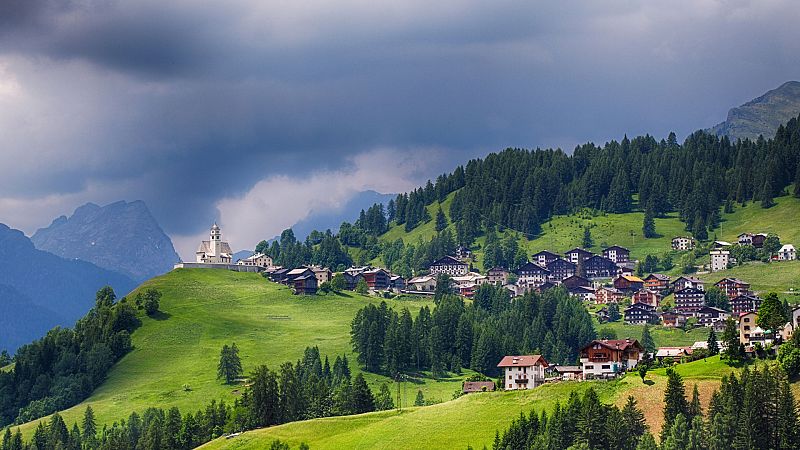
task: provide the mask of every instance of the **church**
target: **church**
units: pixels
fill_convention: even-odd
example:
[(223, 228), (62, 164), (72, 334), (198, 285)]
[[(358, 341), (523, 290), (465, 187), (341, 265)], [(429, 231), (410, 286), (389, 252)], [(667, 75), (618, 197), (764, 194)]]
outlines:
[(219, 226), (215, 222), (211, 228), (210, 240), (201, 242), (196, 252), (196, 262), (208, 264), (232, 264), (233, 253), (228, 242), (222, 241), (221, 231)]

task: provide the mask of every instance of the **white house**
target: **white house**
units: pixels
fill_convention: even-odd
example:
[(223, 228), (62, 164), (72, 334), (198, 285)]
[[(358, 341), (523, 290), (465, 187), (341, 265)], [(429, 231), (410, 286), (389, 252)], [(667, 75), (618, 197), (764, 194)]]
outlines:
[(433, 292), (436, 288), (437, 281), (435, 276), (425, 275), (427, 276), (421, 276), (415, 277), (409, 280), (406, 284), (406, 289), (413, 291), (428, 291)]
[(196, 262), (210, 264), (232, 264), (232, 252), (229, 243), (221, 240), (221, 229), (215, 222), (211, 228), (210, 241), (202, 241), (196, 252)]
[(273, 263), (272, 258), (262, 253), (257, 253), (249, 257), (237, 261), (237, 265), (251, 266), (264, 267), (262, 268), (272, 267)]
[(681, 236), (672, 238), (672, 250), (684, 251), (693, 249), (695, 246), (695, 240), (691, 237), (686, 237)]
[(534, 388), (544, 383), (545, 375), (545, 370), (548, 366), (548, 362), (540, 355), (526, 355), (522, 356), (505, 356), (497, 366), (504, 369), (504, 386), (506, 390), (518, 390)]
[(795, 247), (791, 244), (784, 244), (778, 252), (778, 260), (784, 261), (797, 260), (797, 253)]
[(450, 276), (462, 276), (467, 274), (469, 270), (469, 265), (451, 256), (444, 256), (430, 265), (430, 274), (434, 275), (441, 274), (446, 274)]
[(726, 270), (729, 262), (730, 262), (730, 252), (726, 250), (720, 250), (719, 249), (710, 251), (711, 261), (711, 271), (714, 272)]

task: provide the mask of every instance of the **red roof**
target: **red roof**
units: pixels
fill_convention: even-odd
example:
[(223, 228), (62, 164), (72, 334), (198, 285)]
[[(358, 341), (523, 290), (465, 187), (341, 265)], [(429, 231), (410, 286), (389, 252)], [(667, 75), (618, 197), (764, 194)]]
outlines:
[(497, 366), (498, 367), (513, 367), (515, 366), (526, 367), (538, 365), (543, 365), (544, 367), (548, 367), (548, 362), (540, 355), (524, 355), (522, 356), (505, 356)]
[(583, 347), (582, 351), (596, 344), (600, 344), (607, 348), (614, 350), (616, 349), (624, 351), (630, 346), (634, 346), (641, 349), (643, 348), (637, 340), (633, 339), (624, 339), (622, 340), (595, 340)]

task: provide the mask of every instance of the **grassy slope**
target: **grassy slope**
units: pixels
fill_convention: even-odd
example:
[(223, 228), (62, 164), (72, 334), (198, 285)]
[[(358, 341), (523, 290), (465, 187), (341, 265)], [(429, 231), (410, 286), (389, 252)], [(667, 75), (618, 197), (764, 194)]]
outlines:
[[(323, 355), (347, 354), (353, 370), (357, 370), (354, 356), (349, 345), (349, 324), (356, 311), (368, 302), (380, 302), (378, 298), (353, 294), (347, 297), (334, 295), (306, 297), (293, 296), (286, 287), (265, 281), (260, 275), (217, 270), (181, 269), (149, 281), (142, 287), (154, 287), (162, 291), (161, 309), (165, 315), (157, 320), (143, 317), (143, 326), (132, 334), (134, 350), (123, 358), (111, 371), (107, 381), (86, 401), (61, 413), (69, 425), (80, 417), (87, 405), (92, 405), (100, 425), (127, 417), (134, 410), (140, 411), (150, 406), (170, 407), (177, 406), (185, 412), (197, 409), (213, 399), (224, 399), (229, 402), (235, 398), (235, 386), (225, 386), (215, 379), (219, 351), (223, 344), (234, 342), (239, 346), (244, 368), (246, 372), (263, 363), (275, 369), (281, 362), (298, 360), (306, 346), (318, 345)], [(430, 380), (418, 386), (429, 400), (446, 401), (461, 384), (460, 379), (438, 382)], [(388, 301), (389, 305), (398, 308), (405, 306), (415, 313), (423, 304), (434, 305), (426, 300)], [(387, 379), (367, 373), (367, 379), (374, 387)], [(23, 425), (23, 430), (30, 432), (35, 423)], [(288, 319), (276, 319), (269, 316), (288, 316)], [(183, 384), (190, 386), (191, 391), (184, 391)]]
[[(336, 449), (340, 448), (369, 449), (465, 448), (470, 444), (474, 448), (491, 447), (495, 430), (504, 428), (522, 412), (527, 413), (532, 409), (552, 408), (556, 401), (565, 401), (572, 391), (582, 392), (590, 386), (598, 390), (601, 400), (622, 406), (630, 395), (635, 395), (652, 430), (661, 430), (663, 392), (666, 384), (663, 370), (648, 374), (648, 384), (644, 384), (634, 374), (615, 382), (564, 383), (549, 385), (529, 391), (472, 394), (444, 404), (406, 410), (401, 413), (393, 411), (299, 422), (248, 432), (233, 439), (219, 439), (202, 447), (210, 449), (234, 449), (239, 450), (265, 448), (273, 439), (280, 439), (296, 446), (305, 441), (314, 449)], [(685, 378), (688, 395), (693, 384), (698, 384), (702, 403), (707, 404), (713, 389), (717, 387), (722, 376), (733, 370), (716, 357), (679, 366), (679, 370)]]

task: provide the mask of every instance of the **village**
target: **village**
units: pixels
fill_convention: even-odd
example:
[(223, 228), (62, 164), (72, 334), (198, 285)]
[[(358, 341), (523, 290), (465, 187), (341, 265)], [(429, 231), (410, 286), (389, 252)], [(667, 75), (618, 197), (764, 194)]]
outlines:
[[(341, 279), (341, 289), (376, 294), (434, 295), (440, 282), (450, 283), (446, 291), (471, 299), (481, 285), (489, 284), (507, 289), (511, 297), (560, 287), (592, 309), (599, 324), (621, 320), (627, 325), (658, 325), (669, 328), (705, 327), (722, 334), (730, 318), (735, 323), (741, 345), (747, 357), (771, 347), (774, 342), (788, 340), (800, 322), (800, 306), (791, 308), (789, 321), (778, 330), (764, 330), (756, 324), (762, 299), (745, 280), (723, 277), (712, 286), (727, 300), (727, 308), (708, 304), (706, 282), (692, 275), (671, 276), (654, 272), (642, 277), (634, 275), (638, 261), (631, 260), (628, 248), (616, 245), (604, 248), (599, 255), (577, 246), (561, 254), (545, 250), (533, 254), (528, 261), (514, 270), (494, 266), (482, 274), (474, 270), (474, 256), (469, 249), (459, 246), (456, 251), (433, 262), (426, 273), (407, 279), (383, 268), (369, 266), (351, 267), (337, 273), (326, 267), (307, 265), (289, 268), (274, 265), (270, 256), (260, 252), (234, 262), (230, 244), (222, 239), (220, 227), (214, 223), (208, 241), (202, 241), (197, 250), (195, 262), (176, 264), (175, 268), (211, 268), (260, 273), (270, 281), (288, 286), (297, 295), (313, 295), (330, 285), (336, 278)], [(660, 347), (649, 353), (637, 339), (595, 339), (581, 348), (579, 365), (556, 365), (548, 363), (542, 355), (506, 355), (496, 366), (504, 371), (501, 388), (508, 390), (530, 389), (548, 382), (572, 380), (612, 379), (636, 368), (643, 360), (660, 364), (673, 364), (691, 360), (694, 353), (707, 354), (709, 342), (699, 341), (688, 347)], [(711, 243), (709, 272), (718, 272), (736, 264), (729, 249), (734, 245), (722, 240)], [(768, 238), (768, 234), (746, 234), (739, 235), (738, 245), (761, 249)], [(463, 388), (464, 393), (495, 390), (495, 381), (466, 381)], [(674, 237), (671, 249), (678, 251), (692, 251), (698, 243), (691, 237)], [(770, 259), (776, 261), (797, 260), (796, 249), (790, 244), (785, 244)], [(717, 341), (718, 350), (724, 350), (725, 342)]]

